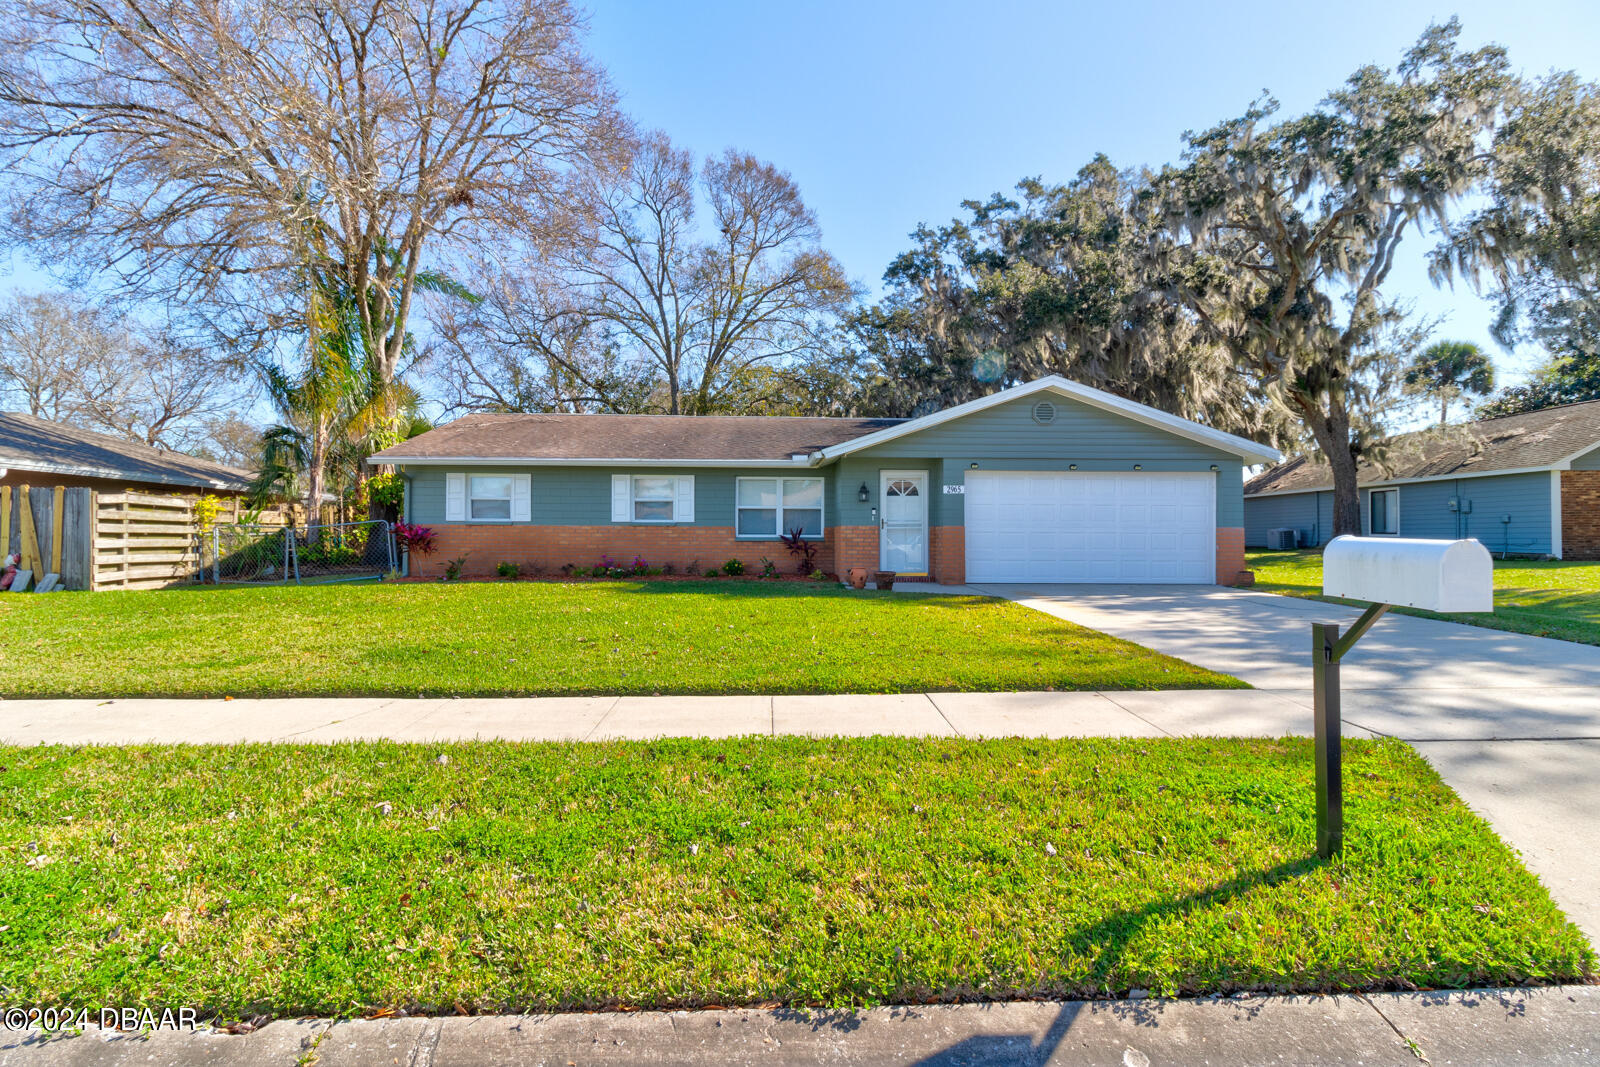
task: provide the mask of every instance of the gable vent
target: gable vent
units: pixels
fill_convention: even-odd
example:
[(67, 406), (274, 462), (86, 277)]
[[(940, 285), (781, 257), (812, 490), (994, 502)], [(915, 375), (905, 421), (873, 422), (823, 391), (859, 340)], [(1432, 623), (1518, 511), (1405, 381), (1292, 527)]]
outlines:
[(1031, 412), (1033, 420), (1041, 424), (1047, 424), (1052, 422), (1056, 416), (1056, 410), (1055, 405), (1047, 401), (1040, 401), (1033, 405)]

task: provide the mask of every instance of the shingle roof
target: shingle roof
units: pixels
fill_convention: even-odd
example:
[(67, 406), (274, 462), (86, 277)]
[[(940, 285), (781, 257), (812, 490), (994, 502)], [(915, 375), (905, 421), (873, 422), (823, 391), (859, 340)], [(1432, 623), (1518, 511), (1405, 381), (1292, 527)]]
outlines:
[(807, 453), (904, 422), (898, 419), (831, 418), (774, 416), (707, 416), (574, 414), (471, 414), (375, 454), (370, 462), (398, 462), (411, 459), (494, 458), (529, 460), (787, 460), (795, 453)]
[(253, 478), (249, 472), (128, 440), (19, 413), (0, 413), (0, 467), (16, 470), (215, 489), (245, 490)]
[[(1600, 401), (1588, 401), (1464, 424), (1456, 428), (1456, 433), (1443, 435), (1421, 432), (1399, 436), (1391, 443), (1387, 473), (1365, 463), (1358, 469), (1358, 482), (1363, 485), (1392, 480), (1451, 477), (1511, 470), (1548, 468), (1591, 447), (1600, 446)], [(1302, 455), (1268, 470), (1246, 483), (1245, 495), (1294, 492), (1332, 488), (1332, 475), (1327, 465)]]

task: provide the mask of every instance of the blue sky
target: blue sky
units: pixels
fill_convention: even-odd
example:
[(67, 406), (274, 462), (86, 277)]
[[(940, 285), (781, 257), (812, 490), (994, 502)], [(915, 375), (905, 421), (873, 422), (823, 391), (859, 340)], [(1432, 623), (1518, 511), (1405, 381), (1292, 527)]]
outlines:
[[(1290, 112), (1309, 108), (1363, 63), (1393, 64), (1428, 23), (1459, 15), (1468, 46), (1494, 41), (1507, 47), (1513, 65), (1528, 73), (1574, 68), (1589, 79), (1600, 77), (1600, 2), (1563, 0), (1434, 4), (1404, 0), (1319, 2), (1052, 2), (1035, 0), (766, 3), (710, 0), (673, 4), (643, 0), (601, 0), (591, 5), (591, 49), (608, 68), (630, 114), (704, 155), (730, 146), (747, 149), (791, 172), (822, 223), (826, 245), (857, 279), (873, 287), (918, 222), (940, 223), (959, 213), (960, 201), (1010, 189), (1025, 175), (1064, 181), (1099, 151), (1123, 166), (1173, 161), (1181, 149), (1181, 134), (1238, 114), (1261, 90), (1269, 90)], [(1423, 254), (1428, 243), (1413, 238), (1391, 277), (1390, 293), (1414, 300), (1422, 313), (1449, 316), (1439, 335), (1474, 340), (1495, 352), (1506, 383), (1524, 375), (1537, 353), (1500, 353), (1488, 336), (1491, 306), (1464, 288), (1440, 291), (1428, 284)]]
[[(940, 224), (960, 212), (960, 201), (1010, 189), (1025, 175), (1064, 181), (1099, 151), (1123, 166), (1164, 163), (1178, 157), (1182, 133), (1236, 115), (1265, 89), (1292, 111), (1309, 108), (1363, 62), (1392, 65), (1429, 22), (1460, 15), (1467, 45), (1498, 41), (1525, 73), (1574, 68), (1589, 79), (1600, 77), (1600, 3), (1595, 0), (1465, 1), (1446, 6), (1411, 0), (1196, 2), (1121, 0), (1093, 4), (1039, 0), (877, 0), (791, 4), (725, 0), (600, 0), (591, 3), (590, 48), (609, 70), (627, 109), (643, 126), (664, 129), (680, 144), (702, 154), (744, 148), (792, 173), (821, 220), (826, 246), (870, 289), (918, 223)], [(1412, 299), (1421, 313), (1447, 317), (1439, 336), (1474, 340), (1495, 352), (1503, 384), (1519, 380), (1537, 360), (1538, 352), (1501, 353), (1488, 337), (1491, 306), (1467, 289), (1435, 290), (1426, 277), (1424, 254), (1431, 241), (1410, 239), (1391, 278), (1390, 295)], [(50, 281), (19, 257), (0, 287), (40, 288)]]

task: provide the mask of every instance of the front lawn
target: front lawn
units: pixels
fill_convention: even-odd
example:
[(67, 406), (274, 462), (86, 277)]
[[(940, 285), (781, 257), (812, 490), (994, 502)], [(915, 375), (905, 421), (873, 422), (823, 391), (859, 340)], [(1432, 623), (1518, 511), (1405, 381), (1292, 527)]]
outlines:
[(424, 583), (187, 590), (0, 597), (0, 696), (438, 695), (819, 693), (1243, 687), (1237, 680), (996, 598), (854, 591), (789, 583), (740, 582)]
[[(1443, 616), (1421, 610), (1394, 608), (1397, 612), (1600, 646), (1600, 562), (1499, 560), (1495, 561), (1495, 612)], [(1263, 551), (1247, 553), (1247, 566), (1256, 571), (1256, 587), (1271, 592), (1348, 603), (1354, 602), (1322, 597), (1322, 558), (1319, 550)]]
[(1314, 859), (1310, 740), (1005, 740), (780, 738), (644, 743), (0, 748), (0, 1001), (8, 1004), (190, 1006), (226, 1013), (354, 1015), (392, 1007), (433, 1012), (753, 1004), (827, 1005), (1117, 993), (1456, 987), (1584, 980), (1594, 972), (1593, 951), (1511, 852), (1410, 747), (1391, 740), (1346, 742), (1348, 851), (1327, 865)]

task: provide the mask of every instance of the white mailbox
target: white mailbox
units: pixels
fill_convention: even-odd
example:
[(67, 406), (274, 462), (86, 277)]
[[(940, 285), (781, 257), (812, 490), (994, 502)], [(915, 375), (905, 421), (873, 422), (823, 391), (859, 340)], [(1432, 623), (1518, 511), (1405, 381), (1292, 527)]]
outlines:
[(1493, 611), (1493, 564), (1489, 553), (1478, 540), (1435, 540), (1345, 536), (1335, 537), (1326, 547), (1323, 557), (1323, 595), (1376, 603), (1417, 608), (1444, 613)]

